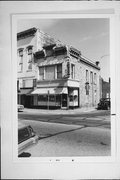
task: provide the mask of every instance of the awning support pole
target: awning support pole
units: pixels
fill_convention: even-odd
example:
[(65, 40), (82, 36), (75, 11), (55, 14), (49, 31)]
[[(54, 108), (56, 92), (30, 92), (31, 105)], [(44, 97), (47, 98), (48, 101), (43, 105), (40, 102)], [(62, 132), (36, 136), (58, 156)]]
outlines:
[(48, 111), (49, 109), (49, 89), (48, 91)]

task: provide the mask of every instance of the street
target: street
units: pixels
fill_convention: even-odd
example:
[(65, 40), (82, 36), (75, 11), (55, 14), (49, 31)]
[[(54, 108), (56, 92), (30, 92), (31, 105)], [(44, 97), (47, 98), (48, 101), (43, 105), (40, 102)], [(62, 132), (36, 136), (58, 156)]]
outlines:
[(69, 111), (57, 111), (51, 110), (53, 111), (43, 110), (30, 110), (26, 109), (22, 112), (19, 112), (18, 115), (19, 120), (27, 124), (31, 125), (39, 137), (39, 141), (38, 144), (28, 149), (27, 148), (27, 152), (31, 154), (32, 157), (48, 157), (72, 156), (110, 156), (111, 145), (111, 141), (110, 118), (110, 111), (96, 111), (80, 113), (73, 110)]

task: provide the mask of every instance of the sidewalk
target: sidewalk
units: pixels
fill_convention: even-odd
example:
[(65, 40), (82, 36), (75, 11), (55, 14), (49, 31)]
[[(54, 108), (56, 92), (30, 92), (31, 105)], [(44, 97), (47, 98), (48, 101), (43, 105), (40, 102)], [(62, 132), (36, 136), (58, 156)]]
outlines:
[(69, 109), (59, 109), (55, 110), (57, 109), (53, 110), (49, 109), (50, 110), (46, 109), (34, 109), (26, 108), (25, 107), (24, 112), (29, 112), (37, 114), (37, 113), (46, 114), (56, 114), (54, 115), (59, 114), (57, 115), (66, 114), (77, 114), (88, 113), (86, 112), (90, 113), (88, 112), (98, 111), (94, 108), (96, 107), (91, 107), (87, 108), (89, 107), (85, 107), (83, 108)]

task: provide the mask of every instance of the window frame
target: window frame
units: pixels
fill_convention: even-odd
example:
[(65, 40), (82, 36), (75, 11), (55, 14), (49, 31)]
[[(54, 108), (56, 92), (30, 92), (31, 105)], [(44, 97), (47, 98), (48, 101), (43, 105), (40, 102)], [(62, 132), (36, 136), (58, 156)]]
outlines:
[(89, 72), (87, 68), (86, 70), (86, 82), (90, 83), (89, 82)]
[(27, 55), (28, 57), (27, 60), (28, 58), (27, 63), (27, 71), (32, 71), (32, 64), (33, 50), (33, 46), (29, 46), (28, 48), (27, 46)]
[(94, 83), (96, 86), (97, 82), (97, 73), (94, 73)]
[(90, 83), (93, 84), (93, 71), (90, 71)]
[[(42, 66), (40, 67), (39, 68), (39, 80), (44, 80), (45, 78), (45, 68), (46, 67)], [(43, 69), (42, 74), (40, 70), (40, 69)], [(40, 78), (41, 75), (42, 78)]]
[[(62, 77), (62, 64), (57, 64), (56, 69), (56, 77), (57, 79), (61, 79)], [(58, 69), (58, 67), (61, 67), (61, 69)], [(59, 75), (60, 75), (60, 76), (59, 77)]]
[[(55, 78), (55, 65), (47, 65), (49, 66), (45, 66), (45, 79), (49, 81), (56, 79)], [(49, 76), (50, 77), (50, 73), (49, 75), (50, 71), (48, 71), (49, 68), (53, 68), (53, 72), (52, 70), (53, 74), (52, 73), (53, 77), (53, 78), (48, 78), (48, 74)], [(48, 68), (48, 69), (47, 70), (47, 68)]]
[[(18, 50), (19, 63), (18, 61), (19, 64), (18, 65), (18, 72), (22, 72), (23, 70), (23, 49), (22, 49)], [(21, 54), (21, 52), (22, 52), (22, 53)]]
[(75, 64), (72, 64), (71, 62), (71, 79), (75, 79)]

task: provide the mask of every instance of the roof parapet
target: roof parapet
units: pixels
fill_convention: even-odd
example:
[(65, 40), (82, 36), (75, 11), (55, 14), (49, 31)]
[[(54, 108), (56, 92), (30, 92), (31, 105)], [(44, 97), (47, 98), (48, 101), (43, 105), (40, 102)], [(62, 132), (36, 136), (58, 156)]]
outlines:
[(27, 30), (17, 33), (17, 40), (23, 39), (23, 38), (27, 37), (32, 36), (36, 33), (37, 29), (34, 27), (32, 28), (31, 28)]
[(71, 46), (69, 49), (69, 51), (70, 55), (78, 59), (79, 59), (81, 55), (81, 51), (80, 51), (75, 48)]
[(97, 64), (96, 66), (96, 62), (94, 62), (87, 58), (83, 56), (81, 56), (80, 60), (85, 63), (99, 70), (100, 70), (100, 68)]

